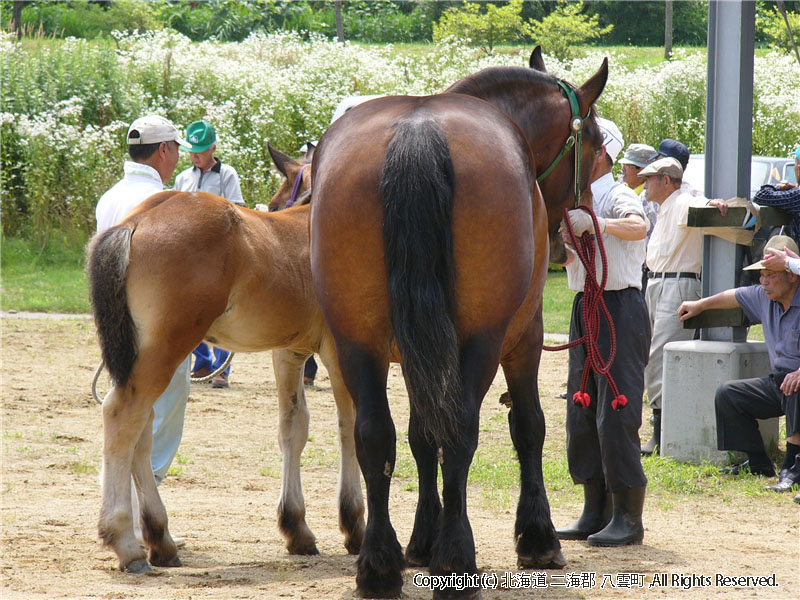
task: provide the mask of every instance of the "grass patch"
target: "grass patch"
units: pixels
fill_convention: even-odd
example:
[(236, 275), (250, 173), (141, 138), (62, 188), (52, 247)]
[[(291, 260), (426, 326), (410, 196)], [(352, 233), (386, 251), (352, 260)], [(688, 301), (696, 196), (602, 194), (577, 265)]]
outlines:
[(549, 271), (543, 297), (543, 312), (544, 332), (550, 333), (568, 334), (572, 304), (575, 293), (567, 287), (567, 274), (565, 270)]
[(84, 250), (81, 244), (63, 237), (53, 236), (44, 246), (18, 238), (3, 238), (0, 265), (2, 280), (0, 301), (4, 310), (75, 313), (86, 313), (90, 311), (87, 282), (84, 273)]
[(79, 461), (75, 462), (69, 464), (70, 469), (76, 474), (81, 475), (98, 475), (98, 468), (93, 464)]

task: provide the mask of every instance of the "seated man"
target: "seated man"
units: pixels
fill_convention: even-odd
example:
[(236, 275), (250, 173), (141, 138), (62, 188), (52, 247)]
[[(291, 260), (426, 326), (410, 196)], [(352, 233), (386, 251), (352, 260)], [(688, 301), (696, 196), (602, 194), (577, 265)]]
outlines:
[[(798, 407), (800, 380), (800, 276), (786, 270), (770, 270), (762, 259), (745, 270), (761, 270), (760, 285), (730, 289), (700, 300), (683, 302), (677, 311), (681, 322), (708, 309), (733, 308), (740, 306), (752, 323), (762, 323), (772, 371), (769, 376), (727, 382), (718, 388), (715, 399), (718, 445), (719, 450), (735, 450), (747, 452), (748, 460), (739, 465), (723, 468), (721, 472), (736, 474), (747, 471), (758, 475), (775, 476), (773, 465), (765, 451), (756, 420), (786, 415), (787, 451), (779, 473), (779, 482), (764, 488), (780, 492), (788, 491), (800, 483), (800, 411)], [(765, 258), (774, 255), (773, 251), (798, 253), (797, 244), (788, 236), (775, 236), (769, 240), (765, 248)]]

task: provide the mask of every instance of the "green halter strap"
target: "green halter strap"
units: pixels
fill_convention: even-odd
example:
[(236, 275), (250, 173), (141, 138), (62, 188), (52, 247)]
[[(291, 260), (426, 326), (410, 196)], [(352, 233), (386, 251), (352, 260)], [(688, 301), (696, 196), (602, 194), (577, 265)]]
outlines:
[[(580, 111), (577, 97), (573, 89), (559, 78), (557, 83), (569, 101), (571, 112), (571, 118), (570, 125), (571, 131), (570, 135), (561, 151), (547, 169), (537, 177), (537, 182), (541, 181), (545, 178), (553, 171), (560, 161), (570, 150), (573, 146), (580, 148), (582, 141), (582, 128), (584, 121), (589, 118), (590, 111), (583, 117), (580, 116)], [(575, 166), (575, 205), (579, 205), (580, 199), (581, 162), (576, 149)]]

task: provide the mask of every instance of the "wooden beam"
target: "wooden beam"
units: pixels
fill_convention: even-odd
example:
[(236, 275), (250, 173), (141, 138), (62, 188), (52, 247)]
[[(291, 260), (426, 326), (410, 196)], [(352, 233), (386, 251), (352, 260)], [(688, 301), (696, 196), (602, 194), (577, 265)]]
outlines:
[(702, 313), (683, 322), (684, 329), (694, 329), (718, 327), (743, 327), (749, 324), (746, 319), (744, 313), (741, 308), (736, 308), (732, 309), (709, 309), (702, 312)]
[[(744, 207), (737, 207), (729, 208), (726, 215), (722, 216), (716, 207), (690, 207), (688, 212), (687, 227), (741, 227), (748, 210)], [(762, 206), (760, 210), (760, 221), (762, 226), (788, 225), (792, 218), (789, 213), (772, 207)]]

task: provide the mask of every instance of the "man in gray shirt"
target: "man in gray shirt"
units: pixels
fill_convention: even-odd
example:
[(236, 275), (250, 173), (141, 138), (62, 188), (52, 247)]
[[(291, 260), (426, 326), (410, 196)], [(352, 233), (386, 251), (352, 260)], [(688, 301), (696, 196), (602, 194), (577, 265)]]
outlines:
[[(772, 373), (764, 377), (726, 382), (718, 388), (715, 399), (718, 445), (719, 450), (736, 450), (746, 452), (749, 460), (744, 463), (721, 469), (724, 473), (737, 474), (748, 471), (756, 475), (774, 476), (775, 472), (771, 461), (765, 451), (756, 420), (786, 415), (787, 451), (780, 470), (778, 483), (764, 488), (780, 492), (787, 492), (800, 484), (800, 411), (798, 407), (800, 384), (800, 276), (788, 271), (769, 270), (762, 259), (745, 270), (760, 270), (760, 285), (730, 289), (700, 300), (683, 302), (677, 311), (681, 322), (708, 309), (741, 307), (751, 323), (762, 323), (765, 341), (768, 349)], [(798, 251), (797, 244), (788, 236), (774, 236), (765, 246), (765, 257), (769, 249)]]

